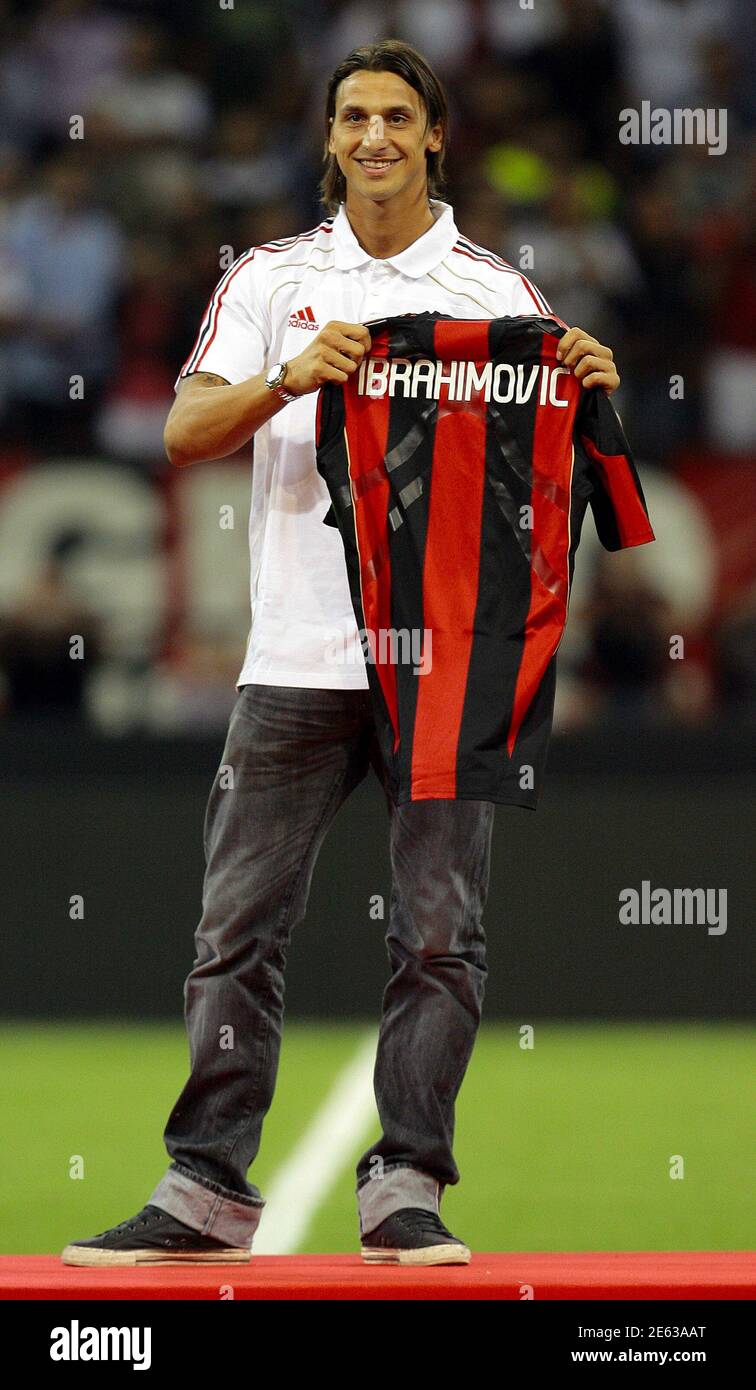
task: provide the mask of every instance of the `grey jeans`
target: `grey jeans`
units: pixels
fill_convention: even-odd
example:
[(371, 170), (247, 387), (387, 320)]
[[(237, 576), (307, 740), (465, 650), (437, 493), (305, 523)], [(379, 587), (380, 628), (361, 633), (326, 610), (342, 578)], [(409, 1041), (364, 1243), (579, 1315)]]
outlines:
[(199, 1231), (250, 1249), (265, 1204), (260, 1190), (245, 1176), (260, 1147), (262, 1124), (273, 1098), (282, 1037), (286, 953), (292, 928), (304, 918), (316, 856), (336, 812), (372, 766), (382, 782), (389, 815), (392, 885), (386, 943), (392, 973), (384, 991), (373, 1086), (383, 1135), (358, 1160), (356, 1192), (361, 1234), (369, 1232), (394, 1210), (411, 1205), (438, 1212), (444, 1188), (460, 1180), (452, 1152), (455, 1105), (479, 1028), (487, 969), (482, 915), (488, 890), (494, 804), (487, 801), (438, 799), (394, 805), (386, 789), (368, 692), (248, 684), (241, 689), (231, 715), (222, 760), (208, 799), (204, 830), (206, 868), (195, 961), (183, 990), (192, 1071), (169, 1116), (163, 1137), (172, 1163), (148, 1200)]

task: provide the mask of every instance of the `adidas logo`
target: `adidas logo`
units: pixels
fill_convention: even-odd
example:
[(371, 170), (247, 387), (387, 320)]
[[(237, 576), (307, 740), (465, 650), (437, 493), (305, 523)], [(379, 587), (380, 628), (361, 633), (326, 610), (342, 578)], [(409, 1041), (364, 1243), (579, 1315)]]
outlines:
[(315, 319), (312, 308), (308, 306), (307, 308), (295, 311), (289, 318), (289, 326), (303, 328), (311, 331), (317, 330), (319, 326)]

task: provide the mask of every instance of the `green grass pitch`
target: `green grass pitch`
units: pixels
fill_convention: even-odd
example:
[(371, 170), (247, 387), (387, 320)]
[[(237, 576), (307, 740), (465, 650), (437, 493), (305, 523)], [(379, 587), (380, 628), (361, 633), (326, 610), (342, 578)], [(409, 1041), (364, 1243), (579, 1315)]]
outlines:
[[(475, 1250), (637, 1250), (750, 1249), (756, 1246), (756, 1187), (753, 1182), (753, 1077), (756, 1072), (756, 1029), (739, 1023), (536, 1023), (533, 1050), (520, 1049), (518, 1023), (484, 1023), (457, 1103), (455, 1153), (462, 1181), (446, 1190), (441, 1210), (445, 1222)], [(57, 1253), (71, 1239), (84, 1238), (137, 1213), (170, 1162), (161, 1139), (168, 1114), (188, 1074), (188, 1049), (182, 1025), (5, 1022), (0, 1027), (0, 1111), (2, 1115), (4, 1179), (0, 1189), (0, 1253)], [(292, 1151), (371, 1025), (286, 1021), (276, 1095), (264, 1125), (261, 1151), (248, 1173), (264, 1194), (278, 1167)], [(376, 1123), (358, 1135), (334, 1185), (313, 1215), (301, 1252), (356, 1252), (359, 1247), (354, 1168), (357, 1158), (380, 1132)], [(74, 1154), (84, 1158), (83, 1180), (68, 1175)], [(671, 1165), (679, 1154), (685, 1176), (671, 1178)]]

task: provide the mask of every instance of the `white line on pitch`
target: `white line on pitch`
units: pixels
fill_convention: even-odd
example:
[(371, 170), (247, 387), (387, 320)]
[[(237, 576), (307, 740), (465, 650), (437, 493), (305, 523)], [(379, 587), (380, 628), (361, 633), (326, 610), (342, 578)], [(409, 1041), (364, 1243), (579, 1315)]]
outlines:
[[(359, 1138), (377, 1118), (372, 1083), (378, 1032), (375, 1028), (366, 1037), (351, 1060), (340, 1073), (326, 1100), (316, 1114), (294, 1150), (279, 1169), (269, 1189), (263, 1193), (266, 1203), (252, 1245), (252, 1254), (284, 1254), (296, 1251), (303, 1239), (317, 1209), (332, 1187)], [(355, 1224), (358, 1219), (355, 1195)]]

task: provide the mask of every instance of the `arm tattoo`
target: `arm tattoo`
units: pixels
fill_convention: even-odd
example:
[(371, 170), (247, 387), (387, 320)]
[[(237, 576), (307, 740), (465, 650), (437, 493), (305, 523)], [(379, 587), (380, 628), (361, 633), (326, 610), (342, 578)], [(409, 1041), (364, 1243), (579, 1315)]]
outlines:
[(181, 385), (190, 381), (202, 386), (216, 386), (230, 383), (222, 376), (207, 372), (201, 371), (187, 374), (182, 380)]

